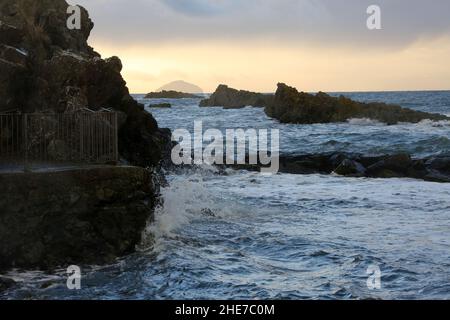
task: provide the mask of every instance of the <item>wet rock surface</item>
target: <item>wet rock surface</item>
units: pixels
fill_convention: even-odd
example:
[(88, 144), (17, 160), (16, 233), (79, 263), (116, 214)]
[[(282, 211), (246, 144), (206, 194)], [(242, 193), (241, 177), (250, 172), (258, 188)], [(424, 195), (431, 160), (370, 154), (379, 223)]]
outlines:
[(0, 203), (0, 269), (17, 268), (32, 268), (51, 269), (59, 266), (66, 267), (72, 264), (102, 264), (111, 262), (117, 257), (132, 253), (140, 242), (142, 233), (147, 223), (152, 221), (154, 208), (158, 204), (159, 184), (156, 173), (137, 167), (125, 167), (103, 166), (52, 172), (18, 173), (0, 174), (0, 189), (2, 196)]

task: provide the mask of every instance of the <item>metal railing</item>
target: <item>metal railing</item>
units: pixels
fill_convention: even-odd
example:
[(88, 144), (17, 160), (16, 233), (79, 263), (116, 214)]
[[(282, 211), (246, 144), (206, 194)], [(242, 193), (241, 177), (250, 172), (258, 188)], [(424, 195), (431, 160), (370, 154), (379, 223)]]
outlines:
[(61, 114), (51, 113), (13, 114), (0, 114), (0, 163), (4, 164), (39, 163), (78, 163), (97, 164), (118, 161), (118, 138), (117, 113), (110, 112), (80, 113)]

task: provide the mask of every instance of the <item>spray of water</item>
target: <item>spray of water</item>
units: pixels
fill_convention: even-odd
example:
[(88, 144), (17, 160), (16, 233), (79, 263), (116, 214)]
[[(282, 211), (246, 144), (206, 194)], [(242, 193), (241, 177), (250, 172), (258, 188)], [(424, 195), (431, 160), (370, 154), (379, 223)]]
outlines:
[(234, 206), (230, 206), (225, 197), (218, 198), (216, 193), (213, 194), (206, 184), (204, 179), (208, 179), (217, 174), (216, 169), (213, 169), (209, 166), (205, 166), (187, 174), (179, 175), (175, 175), (169, 178), (169, 185), (161, 190), (162, 204), (156, 208), (155, 212), (154, 221), (150, 221), (143, 234), (143, 240), (140, 248), (145, 250), (150, 249), (157, 251), (163, 249), (164, 240), (176, 237), (178, 232), (189, 224), (193, 219), (209, 219), (222, 218), (236, 213)]

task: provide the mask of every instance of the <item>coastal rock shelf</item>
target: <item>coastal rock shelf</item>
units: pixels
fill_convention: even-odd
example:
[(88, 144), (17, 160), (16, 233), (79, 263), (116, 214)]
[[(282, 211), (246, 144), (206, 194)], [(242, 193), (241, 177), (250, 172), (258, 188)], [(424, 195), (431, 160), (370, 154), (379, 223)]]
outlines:
[(112, 262), (116, 257), (131, 253), (140, 242), (142, 233), (148, 222), (153, 220), (153, 211), (158, 202), (159, 188), (155, 174), (148, 170), (137, 167), (124, 167), (104, 166), (48, 172), (14, 173), (0, 173), (0, 191), (2, 195), (0, 202), (0, 263), (0, 270), (14, 267), (25, 268), (39, 268), (46, 269), (60, 266), (67, 267), (72, 264), (100, 264)]
[[(295, 155), (281, 155), (279, 158), (280, 167), (278, 172), (293, 174), (336, 174), (349, 177), (386, 178), (411, 178), (434, 182), (450, 183), (450, 157), (439, 157), (420, 159), (412, 159), (410, 155), (406, 154), (402, 154), (379, 156), (366, 156), (357, 154), (335, 153), (327, 154)], [(261, 165), (231, 165), (227, 167), (239, 170), (260, 171)]]

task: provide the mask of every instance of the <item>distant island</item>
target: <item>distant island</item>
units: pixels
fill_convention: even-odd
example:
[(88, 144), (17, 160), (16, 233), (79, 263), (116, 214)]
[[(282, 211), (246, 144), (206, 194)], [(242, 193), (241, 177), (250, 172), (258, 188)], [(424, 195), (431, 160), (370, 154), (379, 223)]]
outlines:
[(155, 92), (168, 91), (174, 91), (193, 94), (201, 94), (205, 92), (198, 86), (194, 84), (181, 80), (177, 80), (169, 83), (154, 91), (157, 91)]
[(149, 93), (144, 97), (147, 99), (180, 99), (187, 98), (200, 99), (203, 97), (189, 93), (174, 91), (173, 90), (169, 91), (164, 90), (159, 92), (153, 92)]

